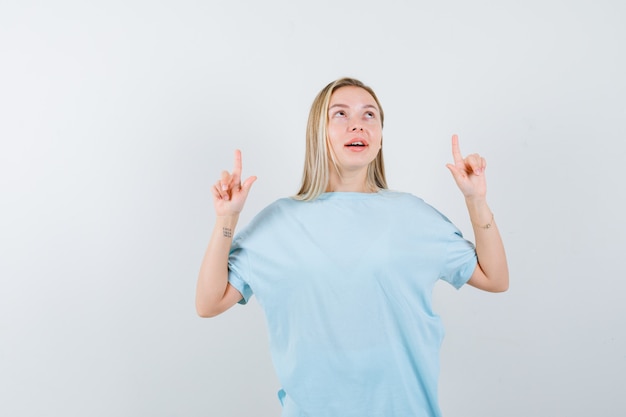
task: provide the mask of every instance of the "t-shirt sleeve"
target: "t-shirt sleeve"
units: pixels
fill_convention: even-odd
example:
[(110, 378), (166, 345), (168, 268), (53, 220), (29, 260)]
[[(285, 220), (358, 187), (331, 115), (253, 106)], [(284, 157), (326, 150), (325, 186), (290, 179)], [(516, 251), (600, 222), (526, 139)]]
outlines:
[(238, 302), (241, 304), (246, 304), (253, 293), (251, 288), (245, 278), (250, 273), (249, 262), (245, 246), (242, 245), (242, 240), (240, 237), (236, 237), (231, 248), (229, 256), (228, 265), (229, 271), (228, 276), (228, 280), (231, 285), (241, 293), (243, 298)]
[(474, 244), (462, 237), (461, 232), (457, 230), (451, 234), (447, 243), (444, 265), (439, 277), (458, 289), (462, 286), (469, 280), (477, 265), (477, 257)]

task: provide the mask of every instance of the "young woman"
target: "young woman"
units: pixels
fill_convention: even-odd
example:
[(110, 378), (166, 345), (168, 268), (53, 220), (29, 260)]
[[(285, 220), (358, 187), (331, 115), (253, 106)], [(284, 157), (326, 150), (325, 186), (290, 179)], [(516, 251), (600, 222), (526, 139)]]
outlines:
[(263, 210), (233, 239), (236, 224), (255, 177), (241, 181), (241, 153), (236, 151), (233, 172), (224, 172), (212, 189), (217, 220), (198, 277), (196, 305), (199, 316), (212, 318), (238, 303), (245, 304), (254, 293), (266, 315), (274, 364), (283, 388), (279, 392), (284, 417), (440, 416), (436, 385), (439, 372), (439, 350), (443, 335), (441, 322), (430, 306), (434, 284), (441, 278), (458, 288), (466, 283), (485, 291), (498, 292), (508, 289), (508, 270), (503, 244), (492, 213), (486, 202), (485, 159), (475, 154), (462, 158), (456, 135), (452, 139), (453, 163), (447, 165), (465, 198), (475, 235), (475, 245), (463, 238), (458, 229), (442, 214), (412, 194), (387, 190), (382, 153), (383, 110), (373, 90), (357, 80), (344, 77), (327, 85), (315, 98), (308, 119), (306, 156), (302, 186), (296, 196), (278, 200)]

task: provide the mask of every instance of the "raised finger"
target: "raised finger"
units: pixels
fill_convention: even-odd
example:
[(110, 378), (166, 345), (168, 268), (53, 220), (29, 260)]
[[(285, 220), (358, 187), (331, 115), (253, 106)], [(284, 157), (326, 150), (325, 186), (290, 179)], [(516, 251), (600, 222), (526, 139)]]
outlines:
[(459, 141), (458, 139), (458, 135), (454, 134), (452, 137), (452, 151), (453, 159), (455, 164), (463, 164), (463, 158), (460, 151)]
[(237, 149), (234, 154), (234, 166), (232, 175), (233, 177), (231, 182), (235, 185), (240, 185), (241, 180), (242, 166), (242, 161), (241, 150)]

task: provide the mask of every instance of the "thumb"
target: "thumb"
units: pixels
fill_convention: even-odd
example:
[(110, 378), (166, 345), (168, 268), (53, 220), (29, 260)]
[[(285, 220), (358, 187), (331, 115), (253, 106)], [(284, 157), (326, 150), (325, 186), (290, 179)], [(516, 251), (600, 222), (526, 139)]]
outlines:
[(464, 177), (464, 173), (457, 167), (453, 164), (447, 164), (446, 166), (450, 171), (457, 186), (461, 186), (464, 182), (465, 181)]
[(248, 178), (247, 178), (242, 185), (242, 190), (247, 194), (251, 188), (253, 183), (257, 180), (257, 177), (256, 176), (252, 176)]
[(450, 171), (454, 178), (455, 177), (459, 176), (462, 174), (461, 172), (455, 165), (451, 164), (446, 164), (446, 166)]

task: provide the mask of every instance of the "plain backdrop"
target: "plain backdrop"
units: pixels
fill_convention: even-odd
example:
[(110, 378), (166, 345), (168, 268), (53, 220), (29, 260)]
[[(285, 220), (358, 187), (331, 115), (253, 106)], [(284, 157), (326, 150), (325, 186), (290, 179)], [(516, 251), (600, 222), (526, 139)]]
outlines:
[(487, 294), (466, 286), (458, 292), (444, 282), (435, 288), (435, 304), (447, 330), (441, 354), (440, 403), (446, 417), (615, 416), (626, 415), (626, 325), (624, 252), (626, 248), (624, 165), (626, 158), (626, 5), (622, 0), (439, 1), (244, 1), (184, 0), (34, 1), (0, 0), (0, 416), (279, 416), (280, 410), (263, 314), (255, 300), (213, 319), (197, 318), (194, 305), (195, 280), (214, 220), (210, 188), (223, 169), (231, 169), (234, 149), (242, 149), (244, 174), (258, 176), (240, 221), (242, 227), (266, 204), (297, 192), (304, 158), (304, 132), (309, 107), (316, 93), (329, 82), (344, 75), (358, 78), (375, 89), (386, 113), (385, 154), (390, 188), (414, 193), (442, 211), (473, 240), (463, 200), (444, 164), (451, 161), (450, 136), (458, 133), (463, 153), (479, 152), (488, 160), (489, 201), (503, 234), (510, 263), (511, 287), (506, 294)]

